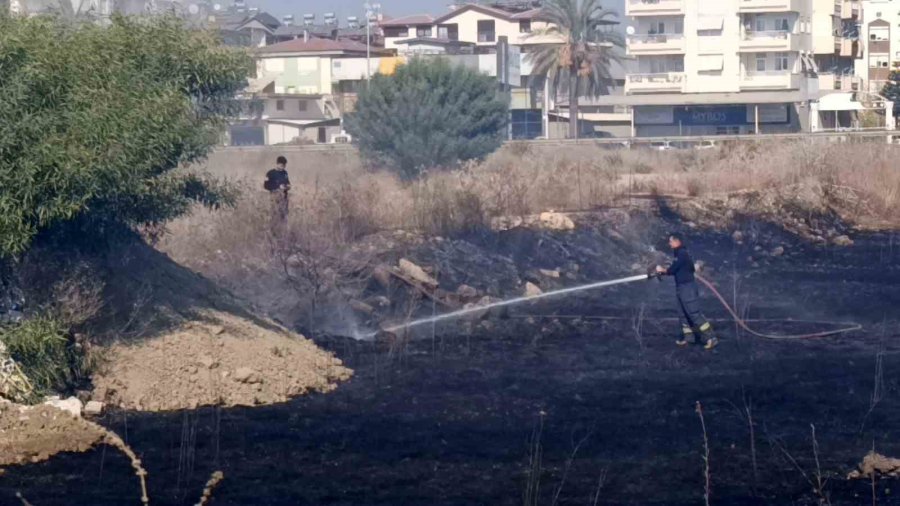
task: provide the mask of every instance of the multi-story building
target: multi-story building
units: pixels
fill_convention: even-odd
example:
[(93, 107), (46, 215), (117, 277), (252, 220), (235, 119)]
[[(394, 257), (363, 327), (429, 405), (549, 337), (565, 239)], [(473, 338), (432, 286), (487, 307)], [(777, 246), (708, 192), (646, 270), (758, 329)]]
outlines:
[(627, 29), (627, 53), (636, 60), (637, 71), (627, 76), (625, 87), (626, 102), (634, 106), (634, 132), (640, 136), (665, 135), (696, 135), (799, 131), (840, 126), (827, 124), (835, 115), (820, 117), (818, 100), (822, 95), (836, 91), (851, 91), (860, 84), (853, 73), (855, 59), (861, 56), (857, 25), (859, 2), (851, 0), (624, 0), (631, 25)]
[(900, 70), (900, 3), (893, 0), (865, 0), (857, 3), (861, 3), (861, 38), (864, 42), (866, 54), (857, 64), (856, 71), (866, 79), (868, 90), (874, 93), (879, 92), (883, 87), (891, 72), (895, 70)]
[(230, 126), (230, 144), (277, 144), (293, 142), (328, 143), (341, 133), (341, 120), (343, 113), (352, 108), (352, 101), (359, 86), (367, 77), (380, 71), (386, 73), (393, 59), (384, 49), (368, 47), (364, 44), (348, 39), (339, 40), (314, 38), (307, 36), (256, 49), (257, 74), (242, 97), (244, 106), (242, 118)]

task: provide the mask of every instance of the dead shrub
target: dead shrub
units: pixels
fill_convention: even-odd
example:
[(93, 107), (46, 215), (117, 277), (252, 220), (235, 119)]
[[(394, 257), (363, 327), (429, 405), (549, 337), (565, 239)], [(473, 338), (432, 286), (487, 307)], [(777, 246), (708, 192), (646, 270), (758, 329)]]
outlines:
[(686, 187), (687, 196), (696, 197), (703, 195), (704, 186), (702, 181), (697, 177), (693, 177), (687, 180)]
[(646, 163), (640, 161), (630, 166), (631, 168), (632, 172), (636, 174), (640, 174), (644, 175), (654, 173), (654, 168), (650, 165)]

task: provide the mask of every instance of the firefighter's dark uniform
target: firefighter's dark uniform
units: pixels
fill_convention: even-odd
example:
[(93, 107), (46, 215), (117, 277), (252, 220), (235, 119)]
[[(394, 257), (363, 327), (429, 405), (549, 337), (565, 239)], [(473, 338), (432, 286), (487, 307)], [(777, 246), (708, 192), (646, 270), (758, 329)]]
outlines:
[(695, 334), (695, 329), (699, 331), (704, 339), (714, 339), (715, 337), (711, 324), (700, 311), (699, 289), (695, 279), (695, 266), (692, 258), (686, 249), (682, 246), (674, 251), (674, 261), (666, 271), (666, 275), (673, 276), (676, 284), (676, 292), (679, 308), (679, 313), (682, 329), (682, 338), (685, 342), (693, 339), (696, 343), (701, 343), (701, 338)]
[(265, 181), (263, 186), (265, 190), (269, 191), (272, 198), (273, 213), (277, 223), (283, 225), (287, 218), (289, 207), (289, 197), (287, 187), (290, 187), (290, 181), (286, 170), (278, 168), (274, 168), (267, 172)]

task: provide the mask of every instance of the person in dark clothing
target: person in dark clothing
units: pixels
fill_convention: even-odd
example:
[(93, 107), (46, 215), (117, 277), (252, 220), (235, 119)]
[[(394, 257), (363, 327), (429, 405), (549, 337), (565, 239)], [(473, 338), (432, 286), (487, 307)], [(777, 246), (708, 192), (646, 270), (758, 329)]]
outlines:
[(272, 198), (273, 212), (276, 219), (280, 224), (284, 224), (287, 218), (289, 207), (289, 193), (291, 186), (288, 174), (286, 170), (287, 161), (284, 156), (279, 156), (276, 161), (276, 167), (268, 171), (263, 185), (265, 190), (269, 191)]
[(711, 325), (700, 310), (699, 289), (695, 279), (695, 267), (693, 259), (685, 247), (683, 238), (680, 234), (674, 233), (669, 236), (669, 244), (673, 251), (674, 260), (668, 268), (657, 265), (657, 274), (675, 277), (676, 293), (682, 330), (680, 337), (676, 342), (679, 346), (688, 346), (692, 341), (696, 344), (704, 344), (705, 349), (711, 350), (719, 343)]

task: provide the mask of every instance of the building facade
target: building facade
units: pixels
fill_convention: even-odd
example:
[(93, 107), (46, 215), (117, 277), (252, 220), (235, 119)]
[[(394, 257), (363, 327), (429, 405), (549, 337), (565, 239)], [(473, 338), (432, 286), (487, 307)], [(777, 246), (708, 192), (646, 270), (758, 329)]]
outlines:
[(737, 134), (804, 131), (830, 127), (813, 104), (822, 96), (834, 92), (852, 92), (859, 88), (860, 80), (855, 74), (855, 61), (863, 56), (858, 27), (862, 6), (855, 0), (626, 0), (626, 11), (630, 24), (627, 30), (627, 53), (636, 60), (636, 70), (627, 76), (625, 86), (626, 102), (634, 106), (634, 134), (641, 136)]
[(857, 64), (857, 73), (865, 77), (868, 90), (875, 93), (881, 90), (892, 71), (900, 71), (900, 3), (893, 0), (866, 0), (861, 3), (861, 38), (864, 42), (866, 55)]

